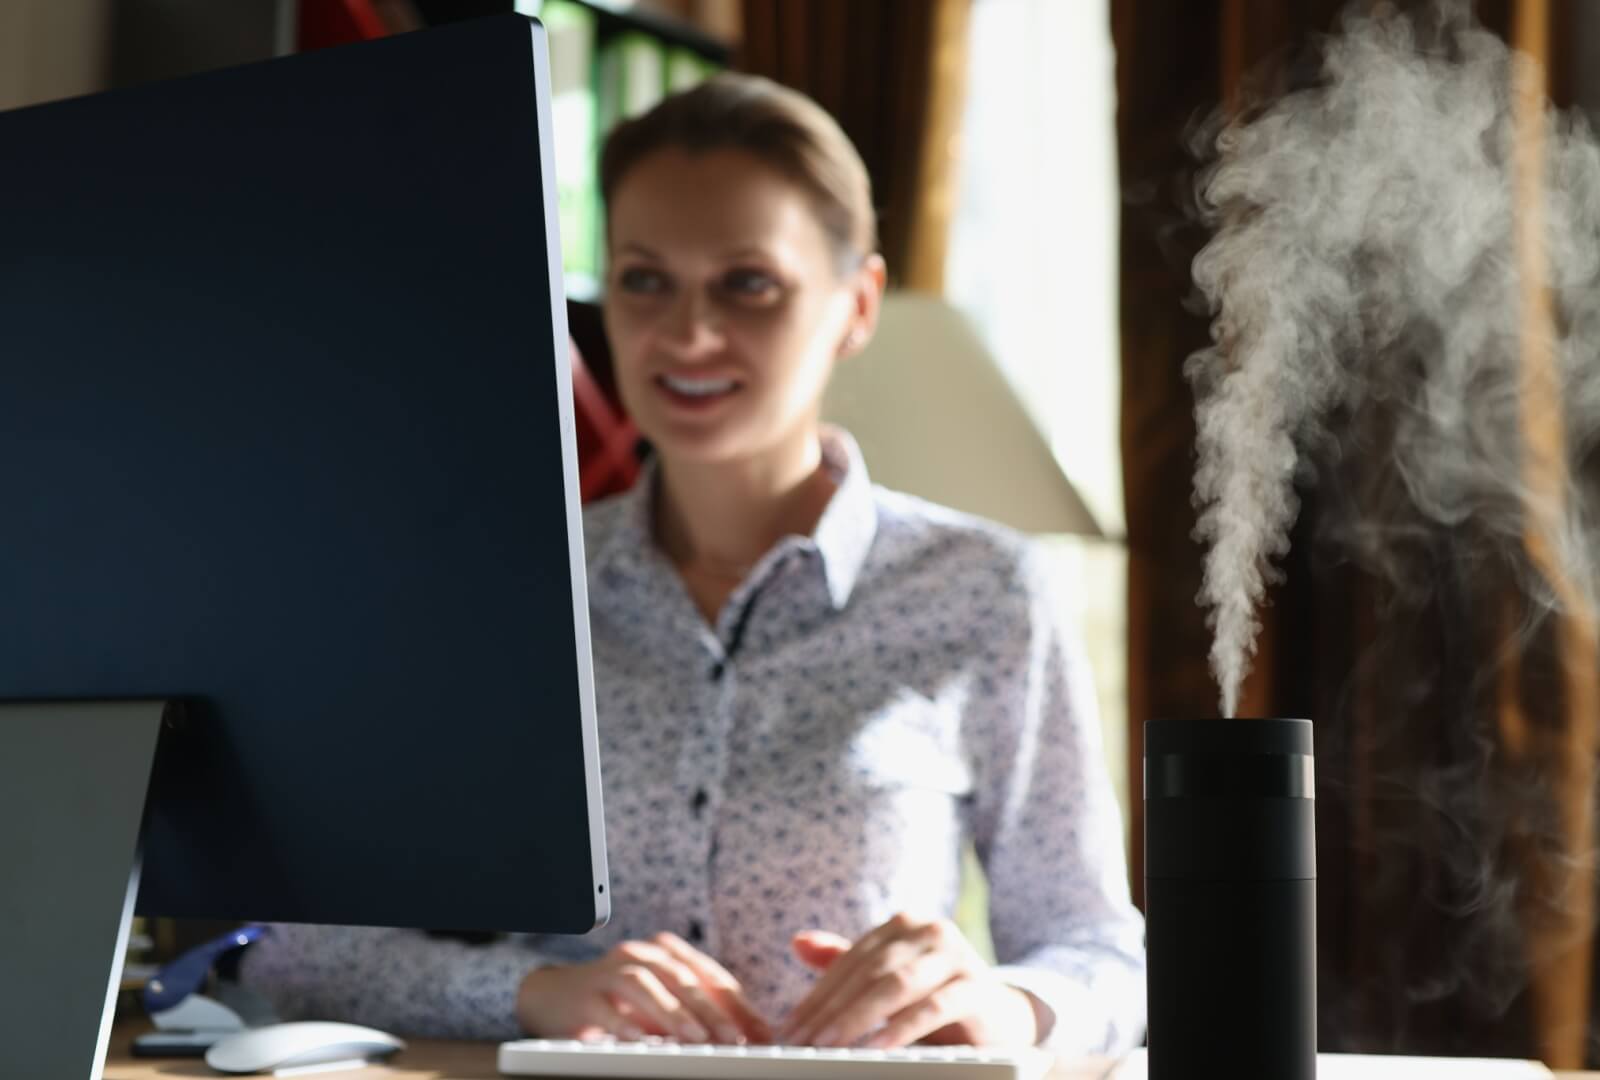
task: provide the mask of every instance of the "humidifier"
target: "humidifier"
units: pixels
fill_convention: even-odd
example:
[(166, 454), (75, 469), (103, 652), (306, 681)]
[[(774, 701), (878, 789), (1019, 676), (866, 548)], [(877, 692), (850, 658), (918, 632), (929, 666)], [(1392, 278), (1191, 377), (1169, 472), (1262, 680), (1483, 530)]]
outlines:
[(1150, 1080), (1187, 1080), (1215, 1076), (1249, 1077), (1253, 1080), (1312, 1080), (1316, 1072), (1316, 992), (1313, 724), (1295, 719), (1162, 719), (1145, 725), (1146, 897)]

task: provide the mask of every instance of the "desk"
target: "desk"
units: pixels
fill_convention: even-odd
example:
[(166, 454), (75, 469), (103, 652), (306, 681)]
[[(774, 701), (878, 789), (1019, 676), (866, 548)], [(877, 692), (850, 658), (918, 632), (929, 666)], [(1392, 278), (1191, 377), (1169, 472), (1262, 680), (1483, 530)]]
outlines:
[[(495, 1044), (421, 1040), (408, 1040), (408, 1047), (391, 1065), (375, 1066), (363, 1070), (328, 1074), (341, 1080), (502, 1080), (495, 1067)], [(148, 1027), (142, 1024), (120, 1024), (114, 1029), (104, 1080), (172, 1080), (203, 1077), (215, 1080), (219, 1076), (197, 1059), (131, 1059), (127, 1053), (132, 1037)], [(1046, 1080), (1103, 1080), (1111, 1070), (1113, 1063), (1088, 1061), (1059, 1064)], [(1557, 1073), (1564, 1080), (1600, 1080), (1600, 1073)]]
[[(504, 1080), (495, 1068), (496, 1044), (407, 1039), (408, 1047), (391, 1064), (329, 1075), (330, 1080)], [(104, 1080), (173, 1080), (202, 1077), (217, 1080), (218, 1075), (196, 1058), (134, 1059), (127, 1052), (133, 1036), (150, 1028), (147, 1023), (119, 1023), (113, 1031)], [(1063, 1064), (1051, 1072), (1046, 1080), (1102, 1080), (1112, 1070), (1112, 1061)]]

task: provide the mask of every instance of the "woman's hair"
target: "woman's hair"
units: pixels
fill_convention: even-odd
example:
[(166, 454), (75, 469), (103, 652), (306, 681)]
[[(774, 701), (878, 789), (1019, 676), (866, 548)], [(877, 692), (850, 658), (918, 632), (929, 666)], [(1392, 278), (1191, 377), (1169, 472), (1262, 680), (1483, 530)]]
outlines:
[(830, 115), (806, 96), (762, 77), (723, 72), (687, 90), (668, 97), (646, 113), (618, 124), (606, 139), (600, 162), (601, 193), (609, 205), (622, 179), (639, 162), (659, 150), (676, 149), (692, 153), (726, 150), (744, 151), (801, 185), (811, 197), (818, 218), (842, 267), (853, 267), (877, 248), (876, 221), (867, 169), (853, 144)]

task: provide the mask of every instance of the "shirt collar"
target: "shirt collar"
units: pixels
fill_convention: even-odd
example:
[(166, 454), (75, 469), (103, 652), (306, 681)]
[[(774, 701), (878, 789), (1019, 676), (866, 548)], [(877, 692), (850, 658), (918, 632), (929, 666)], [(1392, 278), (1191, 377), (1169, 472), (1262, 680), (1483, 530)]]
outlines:
[(830, 596), (836, 610), (845, 608), (858, 580), (876, 533), (877, 514), (871, 481), (857, 443), (841, 428), (823, 427), (822, 448), (824, 461), (838, 479), (839, 485), (820, 519), (812, 538), (822, 558)]
[[(837, 610), (845, 607), (856, 585), (876, 533), (877, 515), (871, 480), (855, 439), (842, 429), (825, 425), (821, 433), (823, 463), (834, 472), (838, 485), (811, 538), (798, 538), (801, 546), (814, 547), (821, 559), (830, 599)], [(591, 569), (617, 568), (644, 574), (661, 558), (653, 539), (654, 506), (659, 470), (653, 458), (645, 463), (633, 487), (621, 497), (617, 524), (601, 548), (590, 553)]]

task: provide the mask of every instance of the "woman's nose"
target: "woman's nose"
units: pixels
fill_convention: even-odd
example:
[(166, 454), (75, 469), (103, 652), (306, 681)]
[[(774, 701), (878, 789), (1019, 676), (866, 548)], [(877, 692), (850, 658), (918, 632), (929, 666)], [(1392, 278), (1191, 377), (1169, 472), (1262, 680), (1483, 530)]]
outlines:
[(696, 292), (685, 290), (675, 304), (666, 321), (663, 343), (676, 355), (683, 359), (691, 359), (719, 351), (724, 343), (720, 322), (710, 304)]

